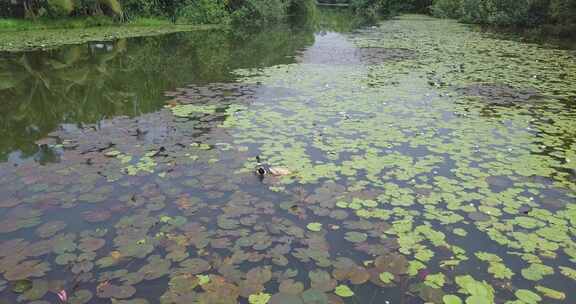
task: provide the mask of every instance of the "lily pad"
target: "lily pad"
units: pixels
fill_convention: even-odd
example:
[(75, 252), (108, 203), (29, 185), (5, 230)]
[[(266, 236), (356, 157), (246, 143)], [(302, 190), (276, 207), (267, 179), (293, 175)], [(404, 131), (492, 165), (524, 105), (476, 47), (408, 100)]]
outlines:
[(309, 223), (307, 226), (307, 227), (310, 231), (317, 232), (321, 231), (322, 229), (322, 224), (320, 223), (314, 222), (316, 223)]
[(385, 284), (390, 284), (394, 279), (394, 275), (392, 273), (388, 272), (382, 272), (381, 274), (380, 272), (379, 279)]
[(98, 286), (97, 291), (97, 296), (101, 298), (109, 298), (124, 299), (132, 297), (136, 293), (136, 289), (134, 287), (127, 285), (114, 285), (109, 283), (107, 284), (103, 284), (102, 286)]
[(474, 221), (479, 222), (491, 221), (491, 217), (488, 215), (484, 213), (480, 212), (471, 212), (469, 213), (468, 214), (468, 218), (469, 218)]
[(443, 298), (443, 303), (446, 304), (462, 304), (462, 300), (457, 296), (453, 295), (445, 295)]
[(552, 299), (559, 300), (564, 300), (566, 297), (565, 293), (560, 291), (555, 290), (544, 286), (539, 285), (534, 288), (545, 296)]
[(48, 222), (40, 226), (36, 229), (36, 233), (39, 237), (44, 238), (48, 238), (54, 235), (58, 232), (65, 228), (67, 226), (65, 222), (61, 221), (51, 221), (53, 222)]
[(81, 289), (76, 291), (70, 296), (69, 301), (70, 304), (84, 304), (88, 303), (92, 299), (93, 295), (91, 291), (85, 289)]
[(515, 296), (520, 300), (528, 304), (535, 304), (539, 303), (542, 299), (539, 295), (529, 290), (524, 289), (520, 289), (515, 292)]
[(346, 298), (346, 297), (350, 297), (354, 296), (354, 293), (348, 286), (344, 285), (340, 285), (336, 287), (335, 292), (338, 296)]
[(17, 280), (19, 281), (14, 281), (12, 284), (12, 291), (16, 293), (21, 293), (25, 292), (31, 288), (32, 288), (32, 281), (30, 280)]
[(297, 295), (281, 293), (277, 293), (270, 298), (269, 303), (270, 304), (304, 304), (304, 303), (301, 297)]
[(307, 290), (303, 292), (301, 296), (302, 300), (305, 304), (328, 304), (328, 298), (326, 294), (318, 290), (312, 288)]
[(271, 298), (271, 295), (266, 293), (261, 293), (257, 294), (254, 294), (249, 296), (249, 300), (248, 298), (250, 304), (267, 304)]
[(353, 232), (347, 232), (345, 235), (345, 239), (349, 241), (354, 243), (358, 243), (363, 242), (367, 240), (367, 234), (358, 232), (351, 231)]

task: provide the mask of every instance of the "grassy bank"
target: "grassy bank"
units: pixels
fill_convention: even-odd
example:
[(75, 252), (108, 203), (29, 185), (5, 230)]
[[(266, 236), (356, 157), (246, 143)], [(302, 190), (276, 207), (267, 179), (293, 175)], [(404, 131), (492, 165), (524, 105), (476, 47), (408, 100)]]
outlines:
[(76, 29), (96, 27), (115, 26), (121, 25), (140, 26), (168, 26), (174, 24), (165, 18), (138, 18), (125, 23), (119, 23), (112, 18), (107, 16), (80, 16), (78, 17), (70, 17), (58, 19), (46, 18), (39, 18), (35, 20), (28, 19), (6, 18), (0, 18), (0, 32), (21, 31), (49, 30), (54, 29)]
[(82, 2), (67, 0), (48, 2), (37, 0), (30, 0), (37, 5), (22, 8), (18, 5), (12, 5), (4, 8), (0, 7), (0, 27), (0, 51), (16, 51), (49, 48), (60, 45), (150, 35), (193, 30), (207, 27), (262, 28), (275, 24), (294, 20), (304, 25), (314, 18), (316, 7), (314, 0), (188, 0), (170, 1), (130, 0), (98, 1), (95, 7)]
[(105, 41), (125, 38), (156, 35), (179, 32), (207, 29), (218, 27), (213, 25), (178, 25), (167, 23), (154, 23), (149, 21), (148, 23), (141, 22), (141, 23), (117, 25), (107, 25), (87, 27), (70, 27), (72, 24), (63, 24), (65, 27), (56, 27), (54, 23), (49, 25), (43, 24), (34, 24), (27, 26), (23, 24), (19, 25), (20, 30), (16, 30), (16, 26), (9, 30), (0, 30), (0, 51), (7, 51), (11, 52), (40, 49), (48, 49), (63, 45), (86, 43), (90, 41)]

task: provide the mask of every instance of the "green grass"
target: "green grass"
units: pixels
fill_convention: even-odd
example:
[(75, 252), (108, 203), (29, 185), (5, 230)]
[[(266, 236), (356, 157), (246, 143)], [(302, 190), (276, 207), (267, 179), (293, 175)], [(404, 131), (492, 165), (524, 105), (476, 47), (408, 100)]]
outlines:
[(127, 23), (127, 24), (131, 25), (142, 26), (161, 26), (174, 24), (169, 20), (167, 19), (162, 19), (154, 17), (150, 18), (151, 17), (139, 17)]
[(71, 17), (60, 19), (41, 18), (34, 20), (12, 19), (0, 19), (0, 31), (27, 31), (36, 30), (59, 29), (78, 29), (105, 26), (124, 25), (145, 26), (161, 26), (170, 25), (171, 23), (168, 19), (152, 18), (138, 18), (127, 23), (121, 23), (110, 17), (104, 16), (91, 16), (87, 17)]

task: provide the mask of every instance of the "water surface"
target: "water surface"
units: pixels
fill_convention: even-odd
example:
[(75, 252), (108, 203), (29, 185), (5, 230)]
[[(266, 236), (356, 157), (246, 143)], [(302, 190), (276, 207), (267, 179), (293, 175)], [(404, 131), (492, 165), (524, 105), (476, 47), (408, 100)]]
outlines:
[[(342, 23), (331, 9), (317, 28), (281, 28), (240, 37), (219, 32), (201, 32), (68, 47), (54, 51), (3, 55), (0, 94), (2, 101), (0, 187), (0, 290), (2, 301), (13, 302), (56, 303), (56, 291), (66, 290), (72, 303), (389, 303), (573, 303), (576, 274), (576, 85), (576, 56), (568, 50), (495, 38), (450, 21), (410, 15), (357, 29)], [(259, 164), (269, 171), (262, 178), (253, 172)]]

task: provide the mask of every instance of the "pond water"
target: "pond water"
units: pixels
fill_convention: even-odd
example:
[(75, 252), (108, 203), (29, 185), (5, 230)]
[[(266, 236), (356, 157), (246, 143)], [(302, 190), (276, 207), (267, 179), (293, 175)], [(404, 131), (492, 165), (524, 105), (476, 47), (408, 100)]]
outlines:
[(332, 10), (319, 12), (319, 27), (276, 27), (256, 34), (235, 34), (207, 31), (70, 46), (48, 51), (0, 55), (0, 129), (0, 303), (59, 303), (65, 290), (69, 303), (288, 303), (292, 304), (331, 303), (468, 303), (575, 303), (576, 269), (576, 56), (573, 51), (500, 39), (450, 21), (410, 15), (357, 29), (351, 19)]

